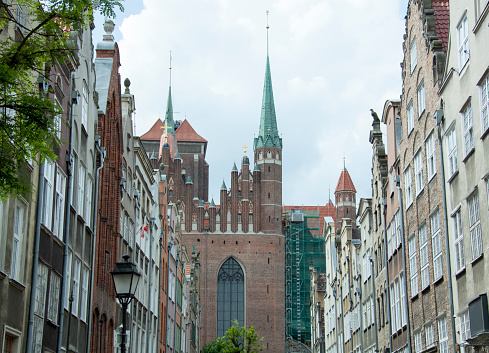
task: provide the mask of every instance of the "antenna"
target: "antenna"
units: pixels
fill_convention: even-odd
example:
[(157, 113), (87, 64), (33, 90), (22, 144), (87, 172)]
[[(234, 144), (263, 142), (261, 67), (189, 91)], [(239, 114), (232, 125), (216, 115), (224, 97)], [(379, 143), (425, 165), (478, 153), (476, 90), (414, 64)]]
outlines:
[(269, 54), (268, 46), (269, 48), (269, 43), (268, 45), (269, 41), (268, 38), (269, 26), (268, 22), (269, 14), (269, 10), (266, 10), (267, 22), (266, 28), (267, 30), (267, 58)]
[(169, 60), (170, 64), (169, 68), (170, 72), (170, 87), (171, 85), (171, 72), (172, 68), (171, 64), (172, 58), (172, 54), (171, 56), (172, 51), (170, 49), (169, 53), (170, 55)]

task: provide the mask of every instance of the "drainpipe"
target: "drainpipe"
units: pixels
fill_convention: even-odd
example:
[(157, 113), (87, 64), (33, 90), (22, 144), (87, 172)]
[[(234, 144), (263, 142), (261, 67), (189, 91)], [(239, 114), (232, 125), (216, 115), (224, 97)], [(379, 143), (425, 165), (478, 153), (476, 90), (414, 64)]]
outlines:
[(376, 291), (375, 289), (374, 268), (373, 258), (370, 256), (369, 260), (371, 265), (371, 273), (372, 287), (373, 305), (373, 309), (375, 314), (374, 319), (375, 340), (375, 352), (378, 352), (378, 340), (377, 319), (377, 313), (375, 295)]
[(161, 301), (161, 285), (162, 285), (161, 281), (162, 271), (163, 271), (162, 266), (163, 239), (164, 235), (164, 228), (162, 227), (160, 235), (159, 243), (160, 247), (159, 262), (158, 288), (158, 308), (156, 309), (159, 314), (158, 315), (158, 321), (157, 319), (158, 324), (157, 329), (157, 352), (160, 352), (160, 339), (161, 315), (162, 314), (159, 310), (159, 308)]
[[(134, 203), (134, 216), (135, 218), (133, 224), (133, 237), (131, 246), (133, 250), (132, 249), (133, 254), (133, 258), (135, 257), (134, 253), (136, 252), (136, 245), (137, 223), (137, 218), (138, 218), (137, 214), (139, 195), (139, 190), (134, 187), (134, 185), (133, 184), (134, 189), (133, 193)], [(135, 342), (134, 339), (135, 331), (134, 333), (133, 318), (135, 314), (134, 311), (134, 305), (131, 305), (129, 309), (130, 313), (130, 318), (129, 322), (130, 328), (129, 327), (130, 337), (130, 343)], [(135, 170), (135, 166), (133, 164), (133, 170)], [(133, 151), (134, 149), (134, 141), (133, 143)]]
[[(399, 206), (400, 217), (401, 229), (401, 235), (402, 257), (403, 270), (404, 274), (404, 279), (402, 284), (404, 288), (405, 298), (407, 304), (407, 286), (406, 281), (407, 283), (406, 259), (406, 251), (404, 233), (403, 215), (402, 198), (402, 190), (400, 186), (400, 178), (401, 177), (397, 176), (396, 181), (396, 186), (398, 190)], [(408, 346), (408, 351), (411, 352), (411, 337), (410, 322), (407, 305), (403, 309), (406, 317), (407, 328)]]
[(43, 203), (44, 185), (43, 181), (44, 177), (44, 163), (41, 163), (39, 170), (39, 183), (38, 196), (37, 198), (38, 202), (37, 206), (36, 225), (34, 243), (31, 289), (29, 311), (28, 327), (27, 334), (26, 353), (31, 353), (32, 351), (33, 328), (34, 320), (34, 309), (36, 292), (37, 282), (37, 274), (39, 253), (40, 231), (41, 219), (42, 221)]
[(88, 334), (86, 353), (90, 353), (90, 345), (93, 322), (92, 324), (93, 299), (94, 277), (95, 260), (95, 256), (97, 227), (97, 223), (98, 196), (99, 174), (103, 166), (106, 153), (106, 148), (99, 146), (101, 138), (98, 134), (95, 137), (95, 146), (96, 150), (100, 155), (100, 159), (101, 165), (96, 169), (95, 176), (95, 198), (93, 212), (92, 216), (93, 228), (92, 244), (91, 245), (92, 259), (90, 275), (91, 277), (91, 283), (89, 299)]
[(440, 169), (442, 189), (443, 210), (444, 216), (445, 238), (446, 251), (447, 267), (447, 280), (449, 296), (450, 307), (452, 339), (453, 349), (455, 352), (456, 342), (455, 317), (454, 311), (453, 294), (452, 284), (451, 261), (449, 239), (448, 216), (447, 212), (445, 179), (444, 166), (444, 160), (442, 147), (441, 126), (442, 121), (443, 123), (444, 111), (442, 110), (437, 110), (435, 113), (435, 118), (438, 130), (438, 141), (440, 153)]
[(383, 210), (382, 215), (383, 213), (383, 236), (384, 240), (383, 249), (385, 266), (386, 286), (386, 294), (388, 326), (389, 334), (389, 348), (392, 353), (392, 328), (390, 308), (391, 302), (390, 304), (389, 279), (389, 264), (387, 254), (387, 246), (386, 223), (386, 214), (387, 202), (386, 197), (382, 199)]
[[(150, 223), (150, 237), (149, 242), (150, 240), (149, 263), (149, 273), (148, 278), (149, 276), (148, 295), (148, 303), (147, 326), (147, 333), (148, 331), (147, 337), (146, 352), (149, 353), (151, 336), (150, 334), (151, 330), (150, 331), (152, 321), (151, 312), (150, 307), (151, 309), (152, 295), (151, 297), (153, 283), (152, 276), (152, 264), (153, 254), (152, 256), (153, 248), (153, 227), (155, 223), (155, 218), (151, 216)], [(156, 309), (154, 312), (156, 313)]]
[(176, 288), (178, 279), (178, 269), (180, 257), (180, 250), (177, 250), (176, 266), (175, 273), (176, 277), (175, 280), (175, 289), (174, 308), (174, 320), (173, 345), (173, 350), (175, 353), (176, 345), (176, 323), (177, 303), (177, 292)]
[[(63, 277), (61, 290), (61, 294), (59, 320), (59, 327), (57, 341), (57, 352), (60, 353), (61, 349), (64, 325), (64, 316), (65, 298), (66, 300), (65, 292), (69, 291), (72, 283), (67, 283), (66, 279), (68, 275), (67, 261), (69, 253), (70, 227), (72, 195), (73, 183), (73, 139), (74, 131), (73, 115), (74, 107), (77, 103), (79, 93), (73, 89), (73, 84), (74, 76), (72, 73), (71, 80), (71, 99), (70, 122), (71, 126), (70, 131), (69, 153), (66, 157), (68, 179), (67, 182), (67, 201), (65, 207), (64, 249), (63, 250)], [(69, 351), (69, 333), (68, 331), (66, 351)], [(71, 321), (71, 314), (68, 318), (69, 322)]]
[(356, 292), (359, 296), (359, 314), (356, 319), (359, 319), (360, 323), (360, 352), (363, 352), (363, 324), (362, 315), (363, 311), (362, 297), (361, 280), (361, 275), (359, 274), (357, 275), (358, 287), (356, 291)]

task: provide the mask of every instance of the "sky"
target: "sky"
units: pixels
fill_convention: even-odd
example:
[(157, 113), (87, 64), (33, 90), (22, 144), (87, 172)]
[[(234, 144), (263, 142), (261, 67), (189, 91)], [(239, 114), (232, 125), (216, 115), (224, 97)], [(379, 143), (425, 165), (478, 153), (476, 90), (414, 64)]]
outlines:
[[(369, 140), (372, 118), (369, 111), (372, 107), (381, 116), (385, 100), (399, 99), (401, 92), (401, 74), (402, 48), (407, 0), (185, 0), (129, 0), (124, 3), (125, 11), (115, 17), (116, 28), (113, 34), (119, 46), (121, 58), (121, 79), (129, 78), (131, 93), (135, 95), (136, 109), (135, 117), (136, 135), (141, 135), (148, 131), (158, 118), (164, 119), (170, 79), (170, 50), (172, 59), (171, 81), (175, 121), (187, 119), (199, 135), (208, 140), (206, 159), (209, 165), (209, 198), (219, 202), (219, 192), (223, 179), (228, 186), (234, 161), (240, 170), (244, 144), (248, 146), (247, 155), (253, 160), (253, 136), (258, 134), (267, 50), (266, 10), (269, 10), (269, 53), (278, 129), (283, 139), (283, 205), (326, 205), (330, 194), (333, 201), (335, 188), (344, 164), (349, 172), (357, 191), (357, 199), (371, 196), (372, 149)], [(102, 39), (104, 17), (96, 16), (93, 37), (94, 44)]]

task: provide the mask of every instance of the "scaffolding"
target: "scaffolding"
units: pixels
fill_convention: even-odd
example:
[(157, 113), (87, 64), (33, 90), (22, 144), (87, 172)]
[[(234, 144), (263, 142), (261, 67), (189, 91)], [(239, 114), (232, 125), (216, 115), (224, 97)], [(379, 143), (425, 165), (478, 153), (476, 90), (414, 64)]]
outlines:
[(285, 290), (286, 296), (286, 333), (287, 339), (292, 339), (309, 345), (311, 338), (310, 295), (310, 273), (309, 268), (311, 265), (316, 269), (317, 273), (323, 273), (326, 271), (325, 266), (325, 256), (324, 239), (321, 234), (320, 226), (319, 211), (304, 210), (299, 207), (296, 209), (284, 210), (283, 216), (285, 227), (286, 249), (286, 286)]

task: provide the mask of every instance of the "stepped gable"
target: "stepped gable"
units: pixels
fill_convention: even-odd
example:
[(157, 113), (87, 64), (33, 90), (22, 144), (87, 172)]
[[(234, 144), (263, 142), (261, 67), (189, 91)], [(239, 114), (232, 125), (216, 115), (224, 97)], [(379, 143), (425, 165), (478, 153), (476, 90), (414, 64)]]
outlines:
[(351, 178), (346, 168), (345, 167), (342, 171), (336, 187), (335, 192), (336, 193), (340, 191), (352, 191), (356, 193), (357, 192), (355, 188)]
[(449, 29), (449, 1), (437, 1), (433, 0), (432, 5), (434, 12), (435, 19), (436, 25), (436, 31), (439, 38), (442, 42), (445, 53), (447, 52), (448, 41)]
[(195, 132), (195, 131), (188, 121), (185, 119), (178, 128), (175, 133), (176, 139), (177, 137), (177, 142), (196, 142), (207, 143), (208, 141)]
[(152, 141), (160, 141), (163, 131), (164, 123), (159, 117), (155, 124), (150, 128), (151, 129), (141, 136), (140, 137), (141, 140)]

